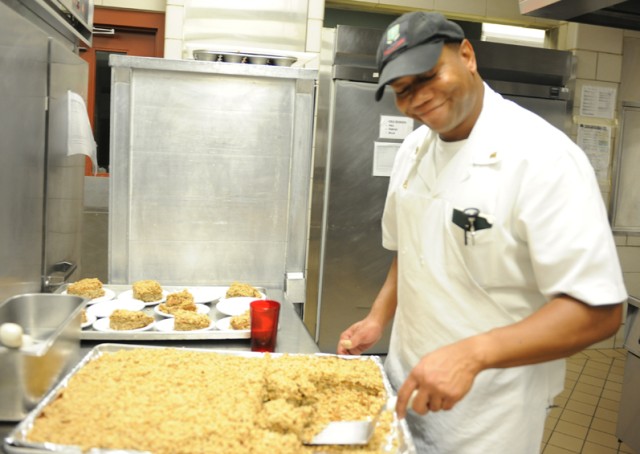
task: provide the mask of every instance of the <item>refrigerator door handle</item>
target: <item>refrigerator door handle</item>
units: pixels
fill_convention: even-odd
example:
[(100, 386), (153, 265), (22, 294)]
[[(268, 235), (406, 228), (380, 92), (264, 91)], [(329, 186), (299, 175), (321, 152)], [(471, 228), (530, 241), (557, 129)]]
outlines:
[(62, 285), (67, 282), (68, 278), (74, 273), (78, 265), (70, 261), (62, 261), (54, 264), (50, 269), (50, 274), (44, 277), (43, 288), (45, 292), (52, 293), (58, 289)]

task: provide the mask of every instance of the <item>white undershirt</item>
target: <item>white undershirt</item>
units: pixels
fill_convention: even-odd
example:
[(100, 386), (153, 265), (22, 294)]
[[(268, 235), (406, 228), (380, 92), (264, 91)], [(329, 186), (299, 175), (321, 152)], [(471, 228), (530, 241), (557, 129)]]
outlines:
[(434, 160), (436, 175), (439, 175), (453, 157), (466, 143), (468, 139), (464, 139), (459, 141), (448, 142), (444, 141), (437, 137), (435, 141)]
[(424, 142), (418, 151), (416, 150), (417, 156), (417, 178), (413, 179), (411, 185), (418, 185), (416, 188), (430, 187), (429, 180), (429, 174), (433, 178), (437, 179), (452, 158), (466, 143), (468, 139), (452, 142), (444, 142), (438, 136), (435, 140), (429, 141), (428, 145)]

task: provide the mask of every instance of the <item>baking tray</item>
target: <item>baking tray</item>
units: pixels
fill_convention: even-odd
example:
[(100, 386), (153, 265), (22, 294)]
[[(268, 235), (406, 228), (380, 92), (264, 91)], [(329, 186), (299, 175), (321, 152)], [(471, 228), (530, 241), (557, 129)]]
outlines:
[[(131, 331), (127, 332), (109, 331), (102, 331), (96, 330), (91, 327), (81, 329), (80, 340), (103, 341), (155, 341), (178, 340), (219, 340), (250, 339), (250, 330), (223, 330), (214, 329), (203, 331), (175, 331), (167, 332), (157, 331), (153, 329), (146, 331)], [(224, 294), (228, 286), (214, 287), (180, 286), (164, 286), (162, 287), (170, 293), (177, 292), (187, 288), (198, 290), (199, 289), (214, 289), (220, 296), (205, 304), (210, 307), (209, 315), (210, 319), (216, 321), (229, 316), (217, 311), (215, 308), (219, 298)], [(144, 307), (143, 312), (150, 316), (154, 317), (155, 321), (161, 321), (167, 318), (155, 313), (154, 309), (156, 305)], [(267, 290), (262, 287), (255, 287), (255, 288), (267, 296)], [(121, 292), (115, 292), (115, 300), (119, 295)], [(105, 285), (105, 289), (109, 289), (110, 285)]]
[[(63, 453), (82, 454), (81, 448), (71, 446), (59, 445), (51, 443), (33, 443), (26, 440), (26, 436), (36, 420), (48, 404), (52, 402), (61, 394), (68, 384), (69, 380), (83, 367), (91, 361), (98, 358), (104, 354), (116, 352), (122, 350), (145, 349), (165, 349), (169, 347), (138, 345), (112, 344), (105, 343), (96, 346), (64, 377), (58, 385), (49, 392), (37, 406), (16, 427), (4, 440), (4, 448), (7, 453), (14, 454), (38, 454)], [(394, 428), (398, 437), (399, 445), (397, 450), (383, 451), (395, 454), (415, 454), (416, 450), (405, 420), (394, 418)], [(318, 353), (313, 356), (335, 356), (350, 360), (374, 361), (380, 370), (388, 397), (395, 394), (386, 375), (380, 358), (376, 356), (341, 356), (322, 353)], [(187, 351), (208, 352), (248, 357), (263, 357), (265, 353), (193, 348), (180, 348), (179, 351)], [(90, 454), (111, 453), (128, 454), (143, 453), (143, 451), (129, 450), (118, 450), (90, 449)], [(294, 356), (309, 356), (303, 354), (269, 353), (274, 357), (285, 355)]]

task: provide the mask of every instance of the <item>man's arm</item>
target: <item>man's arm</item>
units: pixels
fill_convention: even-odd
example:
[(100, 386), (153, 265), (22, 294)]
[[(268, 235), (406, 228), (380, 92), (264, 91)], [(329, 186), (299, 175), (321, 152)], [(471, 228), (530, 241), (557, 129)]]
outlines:
[(518, 323), (489, 331), (476, 339), (479, 354), (478, 358), (483, 369), (501, 367), (509, 367), (537, 363), (566, 357), (582, 350), (592, 344), (615, 334), (620, 326), (622, 317), (622, 304), (616, 304), (600, 306), (591, 306), (566, 295), (562, 295), (553, 299), (535, 313)]
[(533, 314), (519, 322), (464, 339), (425, 355), (412, 371), (398, 393), (397, 409), (400, 416), (404, 416), (407, 403), (411, 394), (417, 390), (412, 408), (419, 413), (451, 408), (469, 391), (476, 375), (484, 369), (523, 366), (566, 357), (614, 334), (620, 326), (622, 313), (622, 304), (591, 306), (566, 295), (559, 295)]

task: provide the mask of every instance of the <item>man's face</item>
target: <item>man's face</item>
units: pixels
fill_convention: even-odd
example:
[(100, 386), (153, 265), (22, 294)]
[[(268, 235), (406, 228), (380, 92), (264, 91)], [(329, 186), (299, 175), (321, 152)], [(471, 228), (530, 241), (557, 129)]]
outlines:
[(474, 77), (476, 70), (475, 55), (469, 42), (465, 40), (459, 45), (445, 45), (437, 63), (430, 71), (421, 74), (407, 76), (396, 79), (389, 84), (394, 90), (398, 109), (404, 114), (426, 125), (440, 135), (442, 139), (448, 141), (461, 140), (467, 138), (477, 117), (474, 113), (478, 94), (477, 85)]

